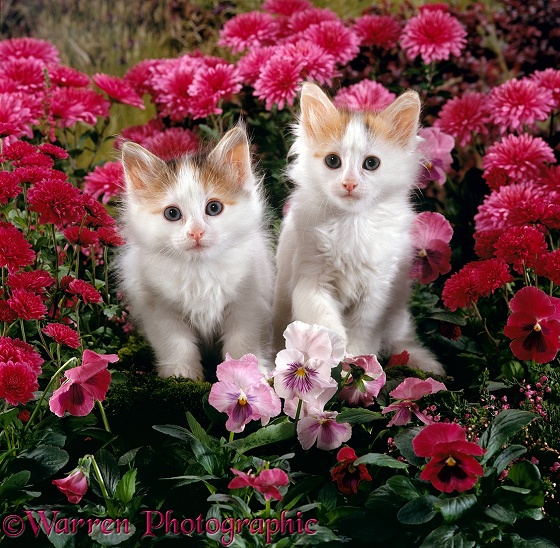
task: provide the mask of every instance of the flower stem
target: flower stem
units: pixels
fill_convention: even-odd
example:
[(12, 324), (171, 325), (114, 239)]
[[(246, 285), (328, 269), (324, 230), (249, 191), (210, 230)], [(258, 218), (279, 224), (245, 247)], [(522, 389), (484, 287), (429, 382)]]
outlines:
[(96, 460), (94, 456), (90, 454), (90, 458), (93, 469), (101, 491), (106, 504), (107, 509), (110, 517), (115, 517), (111, 515), (112, 513), (113, 504), (112, 503), (100, 469)]
[(229, 443), (231, 443), (233, 441), (234, 437), (234, 433), (235, 432), (231, 431), (229, 437)]
[(498, 352), (499, 350), (499, 346), (497, 341), (493, 337), (490, 333), (488, 329), (485, 321), (482, 317), (478, 308), (474, 302), (473, 303), (473, 308), (477, 317), (481, 323), (487, 335)]
[(304, 400), (299, 399), (298, 406), (296, 412), (295, 419), (295, 423), (297, 423), (299, 419), (301, 412), (303, 401)]
[(105, 429), (108, 433), (111, 433), (111, 431), (103, 405), (101, 401), (97, 400), (96, 399), (96, 403), (100, 413)]

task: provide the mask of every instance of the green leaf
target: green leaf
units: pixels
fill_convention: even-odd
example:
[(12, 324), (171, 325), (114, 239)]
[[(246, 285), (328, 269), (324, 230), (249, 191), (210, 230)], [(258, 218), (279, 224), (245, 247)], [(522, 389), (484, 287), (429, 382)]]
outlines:
[(461, 315), (445, 311), (436, 311), (429, 315), (429, 318), (461, 326), (465, 326), (467, 322), (465, 317)]
[(456, 525), (443, 525), (431, 532), (424, 540), (419, 548), (471, 548), (477, 545), (476, 543), (465, 538)]
[(176, 481), (172, 487), (175, 488), (190, 484), (213, 479), (218, 479), (218, 477), (213, 475), (186, 475), (184, 476), (180, 476), (165, 478), (160, 478), (164, 481)]
[(421, 458), (416, 455), (413, 449), (412, 442), (413, 438), (422, 430), (422, 427), (415, 427), (411, 428), (408, 428), (399, 432), (394, 438), (394, 442), (401, 454), (408, 462), (417, 466), (422, 466), (426, 462), (424, 458)]
[(118, 483), (115, 492), (115, 498), (119, 501), (124, 505), (126, 505), (131, 501), (134, 496), (136, 489), (136, 477), (137, 473), (136, 469), (130, 469), (124, 474)]
[(335, 420), (339, 423), (349, 423), (350, 425), (365, 424), (373, 421), (388, 418), (382, 414), (382, 413), (360, 408), (353, 409), (345, 409), (339, 413)]
[(243, 453), (252, 449), (273, 443), (275, 443), (293, 438), (295, 434), (295, 425), (290, 422), (285, 422), (277, 424), (266, 426), (249, 435), (245, 438), (233, 441), (227, 445), (233, 448), (239, 453)]
[(205, 471), (212, 475), (217, 474), (219, 467), (219, 462), (217, 457), (214, 451), (210, 448), (197, 440), (191, 440), (191, 447), (198, 463), (203, 467)]
[(509, 409), (502, 411), (496, 416), (479, 441), (479, 445), (487, 450), (481, 461), (484, 464), (506, 444), (510, 438), (535, 419), (536, 415), (530, 412), (516, 409)]
[(180, 426), (174, 425), (153, 425), (152, 428), (159, 432), (181, 440), (190, 443), (191, 441), (196, 439), (192, 433), (188, 430)]
[(33, 465), (29, 465), (28, 469), (31, 471), (33, 483), (45, 479), (57, 473), (68, 463), (69, 457), (67, 452), (59, 447), (48, 445), (41, 445), (32, 449), (22, 452), (18, 458), (19, 461), (21, 458), (33, 461)]
[(510, 463), (514, 460), (527, 452), (527, 448), (518, 444), (509, 446), (497, 456), (494, 465), (496, 472), (498, 476), (503, 472)]
[(19, 409), (16, 407), (0, 412), (0, 422), (5, 430), (11, 423), (12, 423), (19, 413)]
[(358, 458), (353, 464), (355, 465), (364, 464), (368, 464), (383, 467), (402, 469), (408, 468), (408, 464), (398, 460), (390, 456), (385, 454), (373, 453), (369, 453)]
[(206, 432), (202, 426), (198, 423), (193, 415), (189, 412), (186, 414), (190, 429), (195, 438), (203, 444), (209, 447), (213, 447), (214, 443), (210, 437)]
[(477, 497), (471, 493), (466, 495), (461, 495), (456, 497), (443, 499), (439, 499), (434, 505), (441, 513), (445, 521), (448, 522), (455, 521), (459, 519), (471, 508), (477, 503)]
[(100, 449), (95, 455), (95, 459), (97, 463), (106, 486), (110, 495), (113, 496), (120, 479), (120, 474), (115, 457), (108, 451), (104, 449)]
[(26, 470), (22, 470), (6, 478), (0, 485), (0, 500), (6, 499), (7, 493), (13, 491), (17, 491), (23, 489), (27, 484), (31, 476), (30, 472)]
[(334, 483), (330, 482), (325, 484), (321, 490), (318, 497), (318, 501), (327, 512), (331, 510), (336, 507), (337, 501), (337, 489)]
[(517, 517), (516, 512), (510, 504), (506, 507), (499, 504), (495, 504), (491, 506), (486, 508), (485, 507), (483, 511), (486, 516), (498, 523), (502, 523), (506, 524), (511, 525), (516, 522)]
[(511, 467), (508, 473), (508, 480), (515, 484), (518, 487), (530, 489), (536, 489), (540, 487), (541, 483), (541, 475), (539, 469), (532, 462), (525, 460), (518, 462)]
[(394, 493), (407, 500), (412, 500), (419, 497), (423, 494), (416, 487), (409, 478), (400, 475), (396, 475), (389, 478), (386, 483), (391, 489)]
[(400, 509), (397, 515), (397, 519), (402, 523), (409, 525), (419, 525), (429, 522), (437, 513), (434, 509), (434, 503), (439, 500), (437, 497), (430, 495), (424, 495), (410, 501)]
[(309, 526), (313, 533), (304, 535), (299, 535), (298, 539), (293, 546), (316, 545), (324, 545), (330, 542), (335, 542), (340, 540), (338, 536), (331, 530), (327, 528), (322, 526), (317, 525), (315, 526)]

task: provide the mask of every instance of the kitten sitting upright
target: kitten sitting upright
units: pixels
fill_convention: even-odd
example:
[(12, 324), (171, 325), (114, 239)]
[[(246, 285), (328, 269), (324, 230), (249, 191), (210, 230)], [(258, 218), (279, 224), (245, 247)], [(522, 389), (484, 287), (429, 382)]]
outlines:
[(272, 268), (264, 219), (264, 203), (259, 184), (252, 172), (249, 145), (244, 129), (238, 126), (229, 131), (212, 151), (165, 162), (135, 143), (125, 142), (122, 148), (122, 160), (126, 184), (123, 212), (124, 233), (127, 243), (117, 263), (124, 293), (132, 307), (132, 313), (156, 354), (158, 372), (161, 377), (179, 376), (195, 379), (203, 379), (200, 348), (221, 338), (224, 358), (228, 352), (234, 359), (248, 353), (256, 354), (263, 368), (267, 366), (271, 322)]
[(411, 223), (415, 216), (410, 198), (418, 173), (417, 133), (420, 110), (418, 93), (406, 91), (381, 113), (354, 113), (337, 109), (317, 85), (305, 83), (301, 95), (301, 116), (295, 131), (296, 139), (291, 152), (295, 157), (289, 173), (296, 187), (289, 201), (289, 210), (283, 222), (277, 252), (277, 277), (274, 301), (274, 343), (277, 350), (283, 347), (283, 330), (292, 319), (322, 325), (344, 335), (349, 354), (393, 354), (407, 350), (410, 354), (410, 366), (443, 375), (444, 370), (431, 353), (416, 341), (408, 305), (411, 281), (409, 276), (413, 255), (410, 232)]

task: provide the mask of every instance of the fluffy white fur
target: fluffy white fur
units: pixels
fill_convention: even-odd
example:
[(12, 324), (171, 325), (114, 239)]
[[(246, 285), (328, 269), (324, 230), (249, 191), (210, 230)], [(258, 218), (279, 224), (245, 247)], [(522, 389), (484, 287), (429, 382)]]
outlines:
[[(238, 126), (228, 132), (207, 158), (197, 161), (187, 156), (173, 165), (166, 163), (135, 143), (125, 143), (121, 152), (126, 182), (123, 213), (124, 233), (127, 242), (118, 261), (122, 289), (131, 305), (133, 316), (155, 351), (159, 376), (179, 376), (195, 379), (203, 379), (200, 347), (218, 337), (223, 342), (223, 354), (238, 358), (247, 353), (256, 353), (262, 367), (267, 366), (271, 324), (271, 301), (273, 281), (269, 244), (264, 221), (264, 203), (258, 183), (251, 169), (249, 146), (244, 130)], [(205, 213), (209, 201), (218, 199), (224, 203), (223, 211), (214, 217)], [(182, 214), (181, 220), (171, 222), (163, 216), (168, 206), (179, 208)], [(207, 184), (211, 173), (226, 173), (215, 185)], [(223, 199), (224, 187), (234, 186)]]
[[(439, 374), (445, 373), (433, 355), (416, 341), (408, 304), (410, 289), (409, 271), (413, 255), (410, 228), (414, 215), (410, 199), (419, 166), (419, 158), (416, 148), (420, 103), (417, 93), (407, 91), (373, 121), (372, 115), (340, 113), (318, 86), (304, 83), (301, 98), (301, 118), (295, 129), (296, 139), (291, 152), (295, 157), (289, 173), (296, 187), (289, 201), (289, 211), (283, 222), (277, 252), (277, 277), (274, 301), (274, 343), (277, 350), (283, 347), (283, 330), (293, 319), (325, 326), (345, 336), (348, 354), (399, 353), (406, 349), (410, 354), (410, 365)], [(371, 156), (379, 158), (380, 166), (372, 172), (363, 168), (364, 159)], [(326, 165), (325, 156), (334, 153), (341, 158), (341, 166), (334, 170)]]

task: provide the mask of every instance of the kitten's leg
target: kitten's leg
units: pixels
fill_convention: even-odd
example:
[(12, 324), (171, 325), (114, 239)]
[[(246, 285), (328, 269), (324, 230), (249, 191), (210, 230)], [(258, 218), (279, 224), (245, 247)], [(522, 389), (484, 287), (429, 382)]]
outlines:
[(286, 254), (282, 252), (282, 246), (283, 240), (281, 236), (278, 248), (277, 259), (277, 273), (273, 303), (273, 346), (274, 352), (278, 352), (285, 347), (285, 342), (283, 334), (287, 326), (292, 321), (292, 301), (289, 286), (290, 288), (291, 268), (290, 261)]

